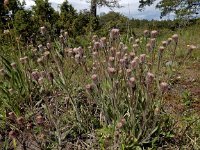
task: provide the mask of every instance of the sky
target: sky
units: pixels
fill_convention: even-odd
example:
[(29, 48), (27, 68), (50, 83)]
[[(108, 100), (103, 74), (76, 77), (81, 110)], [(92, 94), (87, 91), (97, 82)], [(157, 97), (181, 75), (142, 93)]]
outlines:
[[(139, 10), (138, 12), (139, 0), (120, 0), (119, 2), (121, 6), (124, 6), (121, 8), (117, 8), (111, 9), (113, 10), (116, 12), (119, 12), (124, 15), (130, 18), (145, 19), (152, 20), (152, 19), (156, 20), (160, 20), (160, 12), (157, 8), (156, 10), (155, 7), (156, 2), (154, 5), (145, 7), (145, 10), (141, 12)], [(72, 4), (73, 7), (79, 11), (84, 9), (88, 9), (89, 11), (89, 3), (87, 3), (87, 0), (68, 0), (69, 3)], [(61, 3), (65, 0), (48, 0), (57, 11), (59, 8), (59, 4), (63, 4)], [(97, 9), (98, 14), (105, 13), (106, 13), (110, 11), (112, 10), (108, 8), (104, 7), (98, 7), (98, 11)], [(26, 2), (26, 7), (29, 8), (33, 5), (34, 5), (34, 2), (31, 0), (25, 0)], [(162, 19), (167, 19), (172, 18), (172, 16), (167, 16)]]

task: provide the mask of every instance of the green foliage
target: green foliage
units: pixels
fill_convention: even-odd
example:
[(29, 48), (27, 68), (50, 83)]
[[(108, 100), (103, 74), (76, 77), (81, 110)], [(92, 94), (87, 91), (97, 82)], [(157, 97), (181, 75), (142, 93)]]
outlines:
[(32, 34), (33, 28), (32, 23), (33, 25), (33, 21), (31, 19), (32, 15), (31, 11), (27, 10), (19, 10), (15, 13), (14, 20), (14, 27), (18, 35), (20, 35), (21, 38), (24, 38), (24, 40), (31, 36)]
[[(174, 1), (168, 0), (161, 0), (161, 1), (157, 3), (156, 7), (160, 9), (161, 11), (161, 17), (166, 16), (166, 15), (171, 13), (175, 13), (177, 17), (182, 19), (184, 18), (188, 19), (187, 18), (193, 17), (196, 13), (197, 15), (200, 9), (200, 5), (199, 0), (178, 0)], [(157, 1), (155, 0), (140, 0), (140, 6), (139, 6), (141, 9), (148, 5), (148, 6), (151, 5)]]

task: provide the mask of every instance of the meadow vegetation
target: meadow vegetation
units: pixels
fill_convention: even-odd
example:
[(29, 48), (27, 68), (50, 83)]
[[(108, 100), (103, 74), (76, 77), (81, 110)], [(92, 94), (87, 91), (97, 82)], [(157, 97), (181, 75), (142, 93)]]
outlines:
[(199, 32), (200, 21), (197, 19), (186, 22), (182, 20), (164, 21), (131, 20), (117, 13), (111, 12), (102, 16), (92, 17), (89, 12), (82, 12), (78, 13), (66, 3), (61, 6), (61, 13), (56, 12), (52, 9), (47, 9), (52, 16), (45, 18), (46, 14), (39, 13), (43, 7), (46, 11), (47, 5), (37, 5), (33, 8), (33, 12), (22, 9), (17, 11), (13, 17), (9, 17), (5, 24), (1, 26), (0, 41), (0, 54), (1, 58), (0, 71), (0, 149), (42, 150), (53, 149), (125, 149), (141, 150), (146, 149), (192, 149), (196, 150), (200, 149), (200, 135), (199, 104), (200, 94), (199, 88), (200, 82), (200, 54), (199, 49), (200, 45)]

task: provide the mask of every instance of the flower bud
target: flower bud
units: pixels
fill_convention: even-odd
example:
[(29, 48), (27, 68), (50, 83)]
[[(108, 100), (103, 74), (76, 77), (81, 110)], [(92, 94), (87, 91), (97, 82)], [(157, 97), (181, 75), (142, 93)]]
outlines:
[(17, 68), (17, 64), (14, 62), (12, 63), (11, 64), (12, 68), (15, 70)]
[(39, 116), (36, 116), (36, 122), (38, 125), (42, 125), (44, 123), (44, 119), (41, 115), (37, 115)]
[(155, 38), (151, 38), (153, 39), (150, 39), (150, 43), (152, 48), (154, 48), (156, 43), (156, 39)]
[(113, 77), (114, 76), (116, 72), (115, 68), (109, 67), (108, 68), (108, 73), (110, 77)]
[(174, 34), (172, 37), (172, 39), (176, 42), (174, 43), (178, 43), (178, 40), (179, 38), (177, 34)]
[(149, 72), (148, 71), (146, 78), (146, 84), (149, 85), (153, 83), (154, 78), (154, 74), (153, 74)]
[(94, 85), (92, 84), (87, 84), (85, 88), (86, 88), (86, 90), (90, 95), (92, 93), (94, 89)]
[(27, 64), (28, 58), (27, 56), (20, 58), (21, 65), (22, 64), (24, 64), (22, 65)]
[(114, 66), (115, 58), (113, 57), (109, 57), (109, 61), (108, 59), (109, 63), (109, 66), (112, 66), (110, 67)]
[(95, 42), (93, 48), (93, 50), (97, 51), (101, 48), (101, 44), (99, 42)]
[(148, 44), (147, 42), (146, 47), (149, 53), (150, 52), (152, 51), (152, 46), (149, 42)]
[(188, 49), (189, 54), (190, 53), (197, 48), (196, 46), (192, 45), (187, 45)]
[(16, 119), (16, 116), (14, 112), (9, 112), (8, 114), (8, 118), (13, 121)]
[(25, 122), (25, 121), (24, 117), (20, 117), (16, 119), (17, 124), (19, 125), (23, 125)]
[(17, 136), (17, 132), (13, 130), (12, 129), (9, 133), (9, 138), (11, 139), (15, 139)]
[(165, 48), (162, 46), (160, 46), (159, 49), (160, 54), (162, 54)]
[(169, 44), (168, 43), (167, 41), (162, 41), (162, 46), (165, 47)]
[(144, 32), (144, 37), (148, 37), (149, 35), (149, 30), (144, 30), (143, 34)]
[(40, 26), (40, 31), (43, 36), (45, 33), (46, 28), (43, 26), (41, 28)]
[(160, 85), (160, 89), (162, 93), (165, 93), (168, 89), (168, 84), (166, 82), (162, 82)]
[(110, 32), (110, 38), (111, 40), (115, 40), (119, 38), (120, 35), (119, 30), (120, 29), (112, 29)]
[(146, 58), (146, 54), (141, 54), (140, 57), (140, 62), (143, 63), (144, 63)]
[(130, 78), (132, 71), (131, 69), (127, 69), (126, 72), (127, 77)]
[(158, 34), (158, 31), (154, 30), (152, 31), (151, 32), (151, 38), (156, 38)]
[(51, 48), (51, 44), (49, 43), (46, 44), (48, 50), (52, 49)]
[(94, 84), (98, 84), (98, 75), (97, 74), (93, 74), (91, 77)]
[(131, 77), (128, 81), (129, 86), (130, 88), (134, 88), (136, 84), (135, 78), (133, 77)]
[(33, 80), (38, 81), (38, 80), (40, 76), (39, 72), (37, 71), (35, 71), (31, 73), (32, 78)]

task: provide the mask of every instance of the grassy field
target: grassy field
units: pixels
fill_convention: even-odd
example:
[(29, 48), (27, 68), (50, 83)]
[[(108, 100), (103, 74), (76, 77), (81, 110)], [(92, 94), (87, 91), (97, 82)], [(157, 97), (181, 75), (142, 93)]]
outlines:
[(38, 36), (38, 45), (26, 44), (20, 41), (20, 37), (16, 37), (14, 32), (10, 31), (1, 36), (0, 49), (1, 58), (0, 95), (0, 149), (7, 149), (41, 150), (54, 149), (134, 149), (139, 150), (146, 149), (150, 150), (157, 149), (170, 149), (200, 150), (200, 87), (200, 37), (199, 39), (200, 29), (198, 24), (193, 26), (178, 30), (176, 32), (165, 30), (151, 31), (139, 29), (133, 29), (137, 37), (132, 37), (127, 33), (120, 34), (119, 29), (112, 29), (105, 38), (97, 35), (80, 36), (79, 42), (82, 45), (76, 45), (72, 38), (68, 36), (67, 32), (61, 32), (59, 37), (50, 42), (48, 33), (43, 26), (40, 28), (41, 32)]

